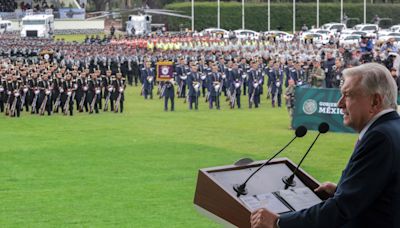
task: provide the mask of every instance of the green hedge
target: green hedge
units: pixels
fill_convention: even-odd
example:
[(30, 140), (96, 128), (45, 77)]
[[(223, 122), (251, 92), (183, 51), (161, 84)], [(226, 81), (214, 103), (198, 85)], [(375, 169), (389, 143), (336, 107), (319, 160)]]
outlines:
[[(245, 25), (246, 29), (250, 29), (258, 31), (263, 31), (267, 30), (267, 4), (263, 3), (249, 3), (245, 5)], [(217, 26), (217, 2), (195, 2), (195, 30), (199, 31), (205, 28)], [(271, 29), (276, 29), (279, 27), (283, 30), (288, 31), (292, 31), (292, 4), (284, 3), (275, 3), (271, 5)], [(221, 28), (234, 30), (242, 27), (241, 10), (241, 3), (233, 2), (221, 2)], [(400, 4), (367, 4), (367, 22), (368, 24), (376, 13), (382, 18), (387, 17), (392, 18), (392, 24), (400, 23), (400, 15), (398, 12), (400, 8)], [(296, 3), (296, 30), (299, 30), (304, 23), (309, 27), (316, 24), (316, 3)], [(330, 22), (338, 22), (340, 18), (340, 3), (320, 3), (320, 25)], [(350, 18), (359, 18), (359, 24), (363, 22), (363, 5), (359, 4), (345, 3), (344, 10)], [(172, 31), (177, 31), (181, 27), (191, 29), (191, 21), (187, 19), (168, 17), (168, 28)], [(191, 15), (191, 2), (175, 3), (164, 6), (167, 9), (172, 9), (182, 12), (182, 14)], [(349, 21), (354, 25), (358, 21)]]

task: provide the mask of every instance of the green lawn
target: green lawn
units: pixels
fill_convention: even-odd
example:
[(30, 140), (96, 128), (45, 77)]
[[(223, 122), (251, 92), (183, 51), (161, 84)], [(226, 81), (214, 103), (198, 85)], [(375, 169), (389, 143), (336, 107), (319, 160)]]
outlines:
[[(226, 103), (220, 111), (208, 109), (202, 98), (199, 111), (189, 111), (186, 104), (176, 99), (176, 112), (164, 112), (162, 100), (157, 99), (144, 101), (139, 95), (139, 87), (127, 88), (124, 114), (102, 113), (97, 115), (79, 114), (72, 117), (59, 115), (47, 116), (33, 116), (24, 112), (20, 119), (0, 116), (0, 214), (0, 227), (218, 227), (219, 225), (197, 213), (193, 206), (193, 199), (198, 169), (208, 167), (231, 164), (242, 157), (251, 157), (258, 160), (270, 156), (282, 147), (293, 135), (293, 131), (288, 130), (288, 117), (285, 109), (272, 109), (264, 96), (261, 109), (229, 110)], [(349, 157), (356, 138), (355, 134), (328, 133), (320, 138), (302, 167), (320, 181), (337, 181)], [(297, 163), (315, 136), (316, 132), (310, 132), (305, 138), (295, 141), (281, 157), (288, 157)], [(242, 102), (247, 106), (247, 99), (242, 96)]]

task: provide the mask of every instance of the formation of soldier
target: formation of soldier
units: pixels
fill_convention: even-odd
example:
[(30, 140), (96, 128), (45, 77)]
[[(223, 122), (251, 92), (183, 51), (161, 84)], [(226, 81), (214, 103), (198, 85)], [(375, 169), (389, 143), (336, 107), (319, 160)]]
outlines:
[(80, 69), (76, 66), (71, 69), (41, 60), (36, 64), (25, 64), (19, 60), (3, 59), (0, 59), (0, 72), (1, 76), (0, 89), (0, 112), (4, 113), (12, 117), (19, 117), (22, 111), (33, 114), (46, 115), (50, 115), (54, 113), (61, 113), (65, 115), (73, 115), (75, 109), (79, 112), (97, 113), (101, 110), (106, 111), (123, 112), (125, 81), (121, 73), (117, 73), (115, 77), (110, 70), (106, 70), (105, 75), (102, 75), (100, 70)]
[[(75, 104), (78, 111), (92, 113), (101, 110), (123, 111), (125, 85), (141, 86), (141, 94), (146, 99), (153, 99), (153, 89), (157, 88), (157, 95), (164, 98), (164, 110), (168, 110), (168, 103), (171, 103), (171, 111), (175, 109), (174, 96), (187, 102), (190, 109), (199, 109), (199, 99), (204, 98), (210, 109), (221, 109), (221, 102), (227, 101), (232, 109), (242, 107), (241, 96), (247, 96), (248, 108), (258, 108), (264, 97), (271, 100), (272, 107), (282, 107), (282, 92), (291, 79), (298, 86), (337, 88), (341, 86), (341, 73), (343, 69), (362, 63), (362, 53), (353, 47), (339, 47), (335, 44), (330, 44), (320, 47), (295, 40), (291, 42), (278, 42), (273, 39), (247, 40), (234, 40), (211, 37), (195, 37), (182, 35), (144, 38), (136, 37), (106, 40), (102, 42), (66, 42), (62, 40), (34, 39), (22, 39), (3, 34), (0, 41), (1, 84), (0, 91), (0, 111), (12, 116), (19, 116), (24, 107), (27, 112), (51, 115), (59, 111), (72, 116)], [(157, 82), (155, 67), (157, 62), (172, 61), (174, 76), (172, 81)], [(375, 60), (384, 63), (391, 55), (373, 48)]]

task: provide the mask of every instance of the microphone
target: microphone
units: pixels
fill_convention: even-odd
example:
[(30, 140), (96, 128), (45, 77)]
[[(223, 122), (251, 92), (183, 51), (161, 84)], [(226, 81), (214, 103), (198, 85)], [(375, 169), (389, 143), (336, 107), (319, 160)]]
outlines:
[(286, 177), (288, 176), (283, 177), (282, 180), (285, 184), (285, 189), (284, 187), (285, 191), (289, 186), (292, 187), (296, 186), (296, 182), (294, 180), (295, 175), (297, 172), (300, 166), (310, 151), (321, 134), (323, 134), (329, 131), (329, 126), (327, 123), (323, 122), (319, 125), (318, 129), (319, 133), (318, 134), (310, 146), (305, 154), (302, 158), (300, 162), (297, 166), (296, 168), (291, 175), (292, 176)]
[(246, 185), (247, 183), (251, 178), (253, 176), (262, 168), (268, 164), (270, 163), (270, 161), (278, 155), (292, 143), (296, 138), (300, 137), (300, 138), (307, 134), (307, 128), (303, 126), (300, 126), (296, 129), (294, 138), (280, 150), (268, 160), (264, 163), (247, 178), (243, 184), (239, 185), (238, 184), (233, 186), (234, 191), (237, 193), (237, 197), (239, 197), (242, 195), (246, 195), (247, 193)]

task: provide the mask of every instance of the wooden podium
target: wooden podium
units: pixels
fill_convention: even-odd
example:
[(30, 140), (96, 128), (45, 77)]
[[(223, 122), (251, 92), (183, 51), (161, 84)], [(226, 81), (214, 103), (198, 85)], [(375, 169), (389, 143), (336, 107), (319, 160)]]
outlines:
[[(237, 197), (237, 193), (234, 191), (233, 186), (243, 183), (253, 171), (266, 161), (257, 161), (242, 166), (232, 165), (200, 169), (198, 173), (197, 183), (194, 200), (195, 207), (205, 214), (228, 226), (245, 227), (250, 227), (249, 221), (251, 212), (249, 208), (243, 203), (242, 199)], [(285, 185), (281, 178), (286, 176), (290, 176), (297, 166), (287, 158), (273, 159), (270, 164), (264, 167), (248, 181), (247, 185), (248, 195), (255, 195), (274, 192), (284, 189)], [(299, 169), (294, 179), (296, 183), (296, 188), (302, 188), (306, 187), (312, 190), (319, 186), (319, 182), (305, 172), (301, 169)], [(317, 194), (317, 197), (322, 200), (327, 198), (325, 195)]]

